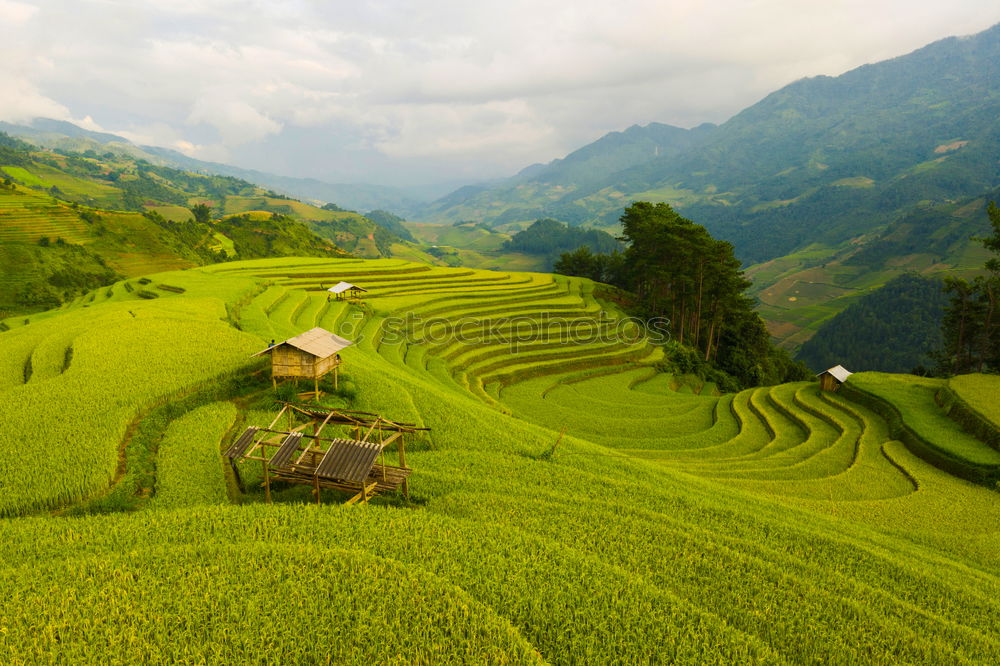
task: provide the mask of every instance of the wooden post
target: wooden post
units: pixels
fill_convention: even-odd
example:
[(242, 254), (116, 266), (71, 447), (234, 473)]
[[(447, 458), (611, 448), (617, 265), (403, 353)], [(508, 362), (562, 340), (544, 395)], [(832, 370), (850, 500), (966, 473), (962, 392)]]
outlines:
[(385, 446), (383, 432), (380, 428), (379, 432), (380, 454), (380, 463), (382, 466), (382, 479), (384, 483), (386, 479), (384, 448)]
[(272, 498), (270, 485), (269, 472), (267, 465), (266, 456), (263, 457), (266, 458), (261, 461), (264, 479), (265, 489), (266, 503), (272, 503)]
[[(407, 468), (405, 457), (405, 435), (399, 438), (398, 450), (399, 452), (399, 463), (402, 468)], [(404, 478), (402, 482), (403, 495), (408, 501), (410, 497), (408, 486), (408, 479)]]
[(318, 402), (320, 397), (320, 393), (318, 387), (318, 379), (314, 374), (314, 399), (317, 403)]
[(321, 504), (321, 493), (319, 477), (314, 475), (314, 492), (316, 500), (317, 505)]
[(270, 424), (267, 429), (269, 430), (274, 428), (275, 424), (277, 423), (283, 413), (284, 414), (288, 409), (287, 405), (282, 408), (282, 409), (275, 418)]

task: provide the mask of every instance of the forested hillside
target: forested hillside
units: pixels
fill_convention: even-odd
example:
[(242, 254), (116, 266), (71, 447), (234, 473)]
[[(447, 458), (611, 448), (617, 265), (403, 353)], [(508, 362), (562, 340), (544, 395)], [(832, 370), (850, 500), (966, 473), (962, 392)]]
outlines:
[(231, 177), (263, 186), (303, 200), (335, 202), (356, 211), (388, 208), (399, 213), (409, 213), (420, 207), (421, 200), (405, 192), (389, 187), (362, 183), (336, 184), (310, 178), (296, 178), (214, 162), (195, 159), (174, 150), (158, 146), (137, 145), (120, 136), (87, 130), (68, 122), (36, 117), (30, 124), (16, 124), (0, 121), (0, 131), (22, 139), (39, 148), (74, 153), (93, 152), (99, 154), (108, 153), (161, 166), (197, 173)]
[(546, 267), (550, 269), (561, 254), (584, 248), (596, 254), (609, 254), (623, 250), (625, 246), (613, 236), (604, 231), (593, 229), (585, 229), (570, 226), (552, 219), (541, 219), (536, 221), (526, 229), (515, 234), (501, 246), (504, 251), (518, 252), (545, 257)]
[[(0, 313), (53, 307), (88, 290), (120, 278), (226, 260), (274, 256), (390, 256), (395, 249), (407, 251), (400, 236), (361, 215), (335, 206), (320, 208), (275, 193), (236, 178), (187, 172), (138, 160), (119, 153), (74, 152), (42, 150), (0, 132), (0, 266), (4, 268), (0, 284)], [(385, 224), (405, 232), (397, 220), (384, 219)]]
[[(820, 325), (872, 288), (905, 271), (932, 274), (954, 271), (967, 274), (981, 265), (981, 255), (970, 237), (987, 229), (984, 210), (1000, 183), (1000, 167), (994, 157), (1000, 153), (1000, 93), (994, 83), (1000, 76), (1000, 25), (970, 37), (945, 39), (898, 58), (864, 66), (835, 77), (822, 76), (795, 81), (718, 126), (666, 132), (656, 125), (611, 135), (551, 165), (532, 168), (499, 185), (466, 190), (438, 202), (427, 216), (442, 220), (468, 219), (515, 230), (543, 217), (615, 230), (621, 211), (634, 200), (663, 201), (735, 246), (736, 255), (748, 268), (773, 335), (792, 350), (813, 335)], [(585, 179), (568, 166), (578, 162), (594, 167)], [(658, 134), (671, 137), (671, 148), (656, 143)], [(614, 170), (622, 158), (636, 160), (629, 167)]]
[(919, 367), (929, 370), (935, 365), (931, 354), (941, 348), (943, 340), (941, 334), (942, 316), (947, 299), (941, 279), (921, 277), (915, 274), (903, 274), (856, 301), (825, 324), (812, 338), (802, 345), (796, 357), (817, 372), (839, 364), (853, 371), (910, 372)]

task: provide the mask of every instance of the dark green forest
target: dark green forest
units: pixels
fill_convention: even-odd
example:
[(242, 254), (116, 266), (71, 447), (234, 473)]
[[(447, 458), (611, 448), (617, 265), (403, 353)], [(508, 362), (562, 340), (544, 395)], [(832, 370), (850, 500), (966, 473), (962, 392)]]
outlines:
[(932, 367), (931, 353), (942, 344), (941, 325), (947, 299), (941, 279), (923, 277), (916, 274), (903, 274), (889, 281), (882, 287), (864, 296), (827, 322), (814, 337), (803, 344), (796, 357), (817, 372), (839, 364), (853, 371), (910, 372), (915, 369)]
[(504, 242), (501, 250), (549, 257), (549, 266), (553, 265), (560, 254), (571, 252), (580, 248), (586, 248), (594, 254), (610, 254), (621, 250), (623, 246), (620, 241), (606, 231), (573, 227), (553, 219), (546, 218), (537, 220), (526, 229), (513, 235), (510, 240)]
[(416, 240), (408, 229), (404, 225), (405, 219), (385, 210), (373, 210), (363, 215), (377, 225), (400, 239), (411, 242), (416, 242)]
[(977, 239), (993, 255), (985, 263), (985, 274), (970, 280), (948, 276), (945, 280), (945, 289), (950, 296), (950, 301), (945, 311), (942, 331), (943, 347), (936, 355), (938, 361), (937, 370), (940, 375), (950, 375), (974, 372), (1000, 372), (1000, 209), (992, 201), (986, 210), (991, 226), (991, 234)]

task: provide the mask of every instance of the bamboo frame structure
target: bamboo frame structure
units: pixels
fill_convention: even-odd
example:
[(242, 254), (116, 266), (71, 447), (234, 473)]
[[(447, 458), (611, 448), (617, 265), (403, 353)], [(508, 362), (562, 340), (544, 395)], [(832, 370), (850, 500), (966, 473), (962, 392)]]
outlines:
[[(272, 502), (271, 486), (273, 479), (312, 486), (315, 502), (320, 504), (322, 488), (330, 488), (352, 493), (346, 504), (366, 503), (377, 494), (402, 488), (403, 497), (409, 498), (408, 478), (411, 472), (405, 457), (405, 436), (430, 429), (410, 424), (395, 422), (377, 414), (328, 408), (321, 406), (287, 402), (267, 427), (250, 426), (229, 448), (225, 454), (239, 480), (238, 462), (248, 460), (261, 462), (266, 501)], [(325, 428), (333, 426), (351, 431), (352, 438), (322, 436)], [(399, 465), (385, 464), (385, 450), (392, 445), (396, 447)], [(275, 429), (282, 416), (288, 417), (285, 430)]]

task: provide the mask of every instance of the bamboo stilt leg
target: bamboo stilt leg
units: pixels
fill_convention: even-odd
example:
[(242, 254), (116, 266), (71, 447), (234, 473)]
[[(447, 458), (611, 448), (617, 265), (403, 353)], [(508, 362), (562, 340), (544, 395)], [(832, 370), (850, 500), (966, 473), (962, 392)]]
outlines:
[(269, 472), (266, 461), (262, 460), (262, 465), (265, 489), (266, 502), (270, 504), (272, 501), (272, 497), (271, 493)]
[[(399, 456), (399, 465), (403, 468), (407, 468), (405, 457), (405, 438), (400, 436), (398, 448)], [(408, 500), (410, 499), (408, 484), (408, 479), (404, 478), (402, 482), (402, 488), (404, 497)]]

